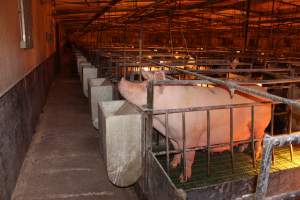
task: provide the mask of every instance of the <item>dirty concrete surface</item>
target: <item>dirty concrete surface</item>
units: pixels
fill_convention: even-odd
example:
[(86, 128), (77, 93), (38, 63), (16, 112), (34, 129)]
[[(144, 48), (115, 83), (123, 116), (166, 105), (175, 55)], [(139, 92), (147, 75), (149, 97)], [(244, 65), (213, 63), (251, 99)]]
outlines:
[(57, 199), (80, 200), (114, 200), (118, 199), (127, 200), (133, 200), (138, 199), (133, 188), (117, 188), (108, 181), (104, 162), (100, 156), (97, 132), (93, 127), (89, 111), (88, 100), (83, 95), (79, 78), (74, 71), (74, 62), (71, 62), (72, 55), (69, 50), (64, 56), (62, 60), (62, 68), (60, 73), (57, 78), (53, 83), (43, 113), (40, 117), (39, 124), (22, 167), (21, 171), (12, 199), (15, 200), (40, 200)]

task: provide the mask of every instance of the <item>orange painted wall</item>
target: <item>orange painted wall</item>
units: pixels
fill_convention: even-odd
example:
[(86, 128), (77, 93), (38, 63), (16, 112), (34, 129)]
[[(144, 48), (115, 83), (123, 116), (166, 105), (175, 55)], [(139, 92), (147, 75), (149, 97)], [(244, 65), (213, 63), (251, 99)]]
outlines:
[[(52, 7), (50, 3), (41, 4), (39, 0), (32, 0), (32, 20), (33, 48), (29, 49), (20, 49), (20, 30), (18, 10), (18, 0), (0, 0), (0, 97), (26, 75), (55, 52), (55, 29), (54, 20), (52, 16)], [(50, 44), (46, 38), (46, 32), (52, 32), (53, 36), (53, 40)]]

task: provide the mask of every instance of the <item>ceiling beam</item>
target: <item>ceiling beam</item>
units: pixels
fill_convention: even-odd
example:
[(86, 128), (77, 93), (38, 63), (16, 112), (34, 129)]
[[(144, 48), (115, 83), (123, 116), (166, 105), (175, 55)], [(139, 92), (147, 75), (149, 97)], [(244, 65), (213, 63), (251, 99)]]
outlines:
[(122, 0), (111, 0), (108, 4), (101, 9), (92, 17), (90, 19), (83, 27), (82, 30), (86, 29), (86, 27), (87, 27), (94, 22), (94, 21), (107, 12), (110, 8)]

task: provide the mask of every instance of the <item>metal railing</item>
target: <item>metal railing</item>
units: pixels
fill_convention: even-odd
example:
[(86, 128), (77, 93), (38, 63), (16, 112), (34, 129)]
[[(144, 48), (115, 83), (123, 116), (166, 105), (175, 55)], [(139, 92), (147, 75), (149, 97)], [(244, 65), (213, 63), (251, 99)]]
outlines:
[[(147, 161), (147, 154), (152, 153), (156, 155), (166, 155), (166, 160), (167, 172), (169, 172), (170, 154), (180, 153), (182, 154), (184, 166), (183, 173), (185, 173), (186, 166), (185, 165), (186, 161), (185, 154), (190, 151), (195, 151), (203, 148), (207, 150), (207, 173), (210, 174), (210, 153), (213, 148), (224, 146), (229, 146), (230, 148), (232, 166), (234, 166), (234, 152), (233, 147), (238, 144), (251, 144), (253, 166), (255, 167), (256, 162), (255, 157), (255, 147), (254, 143), (262, 139), (255, 138), (254, 133), (254, 125), (255, 107), (268, 104), (272, 105), (280, 103), (284, 103), (290, 107), (295, 106), (299, 108), (299, 103), (298, 101), (273, 95), (266, 92), (260, 91), (250, 88), (241, 86), (231, 81), (223, 81), (218, 79), (197, 74), (191, 72), (187, 72), (203, 80), (203, 79), (215, 84), (220, 84), (230, 88), (233, 88), (237, 90), (248, 94), (270, 99), (275, 102), (266, 101), (268, 102), (258, 102), (235, 105), (225, 105), (187, 108), (156, 110), (154, 108), (154, 85), (161, 85), (170, 83), (171, 85), (174, 80), (162, 81), (148, 81), (147, 90), (147, 103), (146, 108), (143, 108), (147, 116), (147, 121), (145, 139), (146, 143), (145, 155)], [(186, 137), (186, 118), (185, 114), (188, 112), (194, 112), (197, 111), (206, 111), (207, 121), (207, 144), (204, 146), (191, 147), (187, 148), (185, 145)], [(211, 119), (211, 110), (216, 110), (218, 109), (228, 109), (230, 114), (230, 141), (227, 143), (215, 145), (211, 144), (211, 133), (210, 129)], [(234, 122), (233, 115), (233, 110), (240, 107), (247, 107), (251, 109), (251, 132), (249, 140), (239, 141), (234, 141), (234, 135), (233, 126)], [(164, 115), (165, 120), (166, 140), (166, 150), (159, 152), (152, 152), (152, 126), (155, 115)], [(169, 115), (173, 113), (181, 113), (182, 117), (182, 148), (178, 150), (170, 150), (169, 144), (169, 129), (168, 127)], [(272, 135), (274, 131), (274, 106), (272, 106), (271, 113), (271, 125), (270, 134)], [(291, 144), (290, 148), (291, 159), (293, 154)], [(291, 122), (289, 123), (289, 133), (291, 133)], [(185, 85), (189, 83), (189, 80), (184, 80)], [(181, 69), (175, 69), (185, 73), (186, 71)], [(181, 81), (175, 80), (178, 85)], [(289, 121), (291, 121), (291, 111), (290, 113)], [(271, 158), (275, 155), (271, 152)], [(191, 80), (191, 85), (193, 84)]]

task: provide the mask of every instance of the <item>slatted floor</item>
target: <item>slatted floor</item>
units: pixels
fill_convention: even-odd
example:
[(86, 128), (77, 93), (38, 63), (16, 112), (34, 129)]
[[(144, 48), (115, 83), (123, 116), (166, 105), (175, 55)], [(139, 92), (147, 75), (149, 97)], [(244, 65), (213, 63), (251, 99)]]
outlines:
[[(234, 155), (234, 170), (232, 171), (231, 161), (229, 152), (218, 153), (214, 153), (211, 157), (211, 175), (207, 177), (207, 157), (205, 152), (197, 152), (195, 161), (193, 165), (192, 172), (192, 177), (188, 182), (184, 183), (180, 183), (178, 178), (183, 169), (182, 165), (175, 169), (170, 169), (170, 176), (172, 180), (178, 188), (189, 189), (199, 187), (207, 186), (224, 182), (228, 181), (237, 180), (243, 178), (250, 177), (255, 175), (259, 172), (260, 164), (260, 160), (257, 161), (256, 168), (253, 168), (252, 159), (250, 155), (250, 152), (246, 153), (240, 153), (236, 152)], [(271, 172), (274, 172), (282, 170), (291, 168), (300, 167), (300, 147), (294, 147), (293, 161), (291, 161), (289, 148), (287, 147), (275, 149), (275, 161), (271, 168)], [(164, 156), (159, 156), (158, 159), (164, 168), (166, 168), (166, 160)]]

